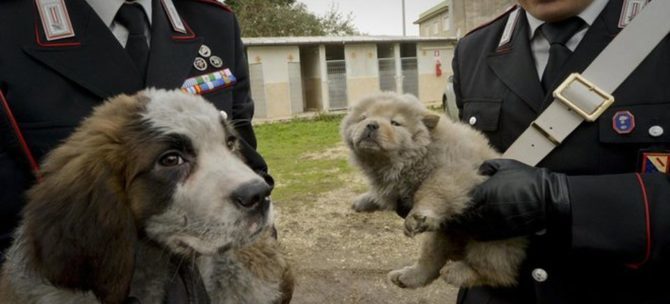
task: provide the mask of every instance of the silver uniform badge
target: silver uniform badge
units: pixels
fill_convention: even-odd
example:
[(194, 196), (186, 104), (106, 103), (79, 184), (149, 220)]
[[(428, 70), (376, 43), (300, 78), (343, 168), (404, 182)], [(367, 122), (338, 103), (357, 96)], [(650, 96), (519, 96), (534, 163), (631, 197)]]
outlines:
[(209, 57), (211, 54), (211, 49), (207, 46), (203, 44), (203, 45), (200, 46), (199, 50), (199, 54), (204, 57)]
[(219, 57), (214, 55), (209, 58), (210, 64), (216, 68), (218, 68), (222, 67), (223, 63), (222, 59)]
[(49, 41), (67, 38), (74, 37), (75, 35), (66, 6), (63, 0), (35, 0), (43, 26), (46, 38)]
[(208, 65), (206, 60), (200, 57), (196, 57), (194, 61), (194, 66), (197, 70), (201, 71), (205, 71), (207, 69)]

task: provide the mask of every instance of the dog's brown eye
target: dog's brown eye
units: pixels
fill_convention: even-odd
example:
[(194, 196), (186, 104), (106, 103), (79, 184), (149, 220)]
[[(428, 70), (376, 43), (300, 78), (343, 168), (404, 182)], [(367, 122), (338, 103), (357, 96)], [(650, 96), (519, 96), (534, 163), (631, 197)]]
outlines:
[(391, 125), (396, 126), (401, 126), (402, 124), (394, 120), (391, 120)]
[(160, 165), (167, 167), (171, 167), (180, 165), (184, 163), (184, 158), (183, 160), (182, 156), (177, 153), (168, 153), (161, 157), (159, 161)]
[(227, 137), (226, 142), (227, 145), (229, 149), (232, 149), (234, 147), (237, 140), (237, 138), (235, 136), (231, 135)]

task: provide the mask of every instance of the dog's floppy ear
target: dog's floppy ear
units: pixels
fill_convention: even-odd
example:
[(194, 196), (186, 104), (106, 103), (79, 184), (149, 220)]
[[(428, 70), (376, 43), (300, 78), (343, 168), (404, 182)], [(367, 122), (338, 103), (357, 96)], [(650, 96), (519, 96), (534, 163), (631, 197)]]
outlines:
[(436, 127), (440, 119), (440, 116), (436, 114), (432, 113), (426, 113), (422, 119), (423, 124), (429, 129), (431, 129), (431, 130)]
[(24, 237), (28, 240), (29, 252), (33, 267), (53, 284), (60, 287), (83, 291), (92, 291), (103, 303), (122, 303), (129, 291), (134, 265), (135, 246), (137, 235), (132, 212), (123, 191), (123, 182), (118, 169), (111, 168), (110, 152), (119, 148), (112, 145), (108, 134), (99, 134), (97, 140), (88, 135), (79, 138), (85, 138), (88, 143), (83, 144), (72, 138), (63, 146), (54, 150), (45, 163), (43, 180), (28, 192), (28, 203), (24, 211)]

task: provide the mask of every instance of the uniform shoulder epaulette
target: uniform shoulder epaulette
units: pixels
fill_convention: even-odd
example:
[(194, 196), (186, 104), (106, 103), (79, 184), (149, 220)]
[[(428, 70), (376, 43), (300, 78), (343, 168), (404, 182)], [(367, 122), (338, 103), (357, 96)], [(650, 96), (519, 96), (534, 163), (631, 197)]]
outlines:
[(491, 24), (498, 20), (499, 20), (506, 16), (518, 8), (518, 4), (514, 4), (504, 10), (504, 12), (492, 19), (478, 26), (471, 30), (463, 36), (467, 36)]
[(231, 7), (226, 4), (225, 4), (223, 0), (195, 0), (197, 1), (205, 3), (211, 4), (218, 7), (223, 9), (231, 13), (233, 13)]

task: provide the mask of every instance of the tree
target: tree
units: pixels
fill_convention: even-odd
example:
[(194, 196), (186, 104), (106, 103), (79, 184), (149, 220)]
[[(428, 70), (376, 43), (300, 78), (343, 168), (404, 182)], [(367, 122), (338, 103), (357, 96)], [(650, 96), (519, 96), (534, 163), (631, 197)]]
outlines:
[(333, 35), (339, 36), (357, 34), (352, 18), (351, 13), (345, 16), (334, 6), (322, 17), (315, 15), (307, 10), (305, 5), (294, 0), (227, 0), (226, 2), (236, 13), (244, 37), (300, 36), (310, 36)]
[(340, 36), (356, 34), (360, 34), (356, 29), (353, 23), (353, 16), (350, 11), (347, 15), (343, 15), (335, 5), (333, 4), (323, 17), (320, 18), (320, 20), (326, 35), (333, 36)]

